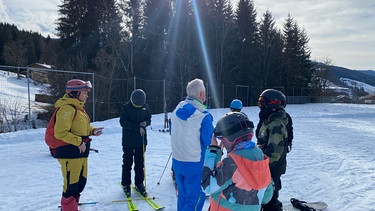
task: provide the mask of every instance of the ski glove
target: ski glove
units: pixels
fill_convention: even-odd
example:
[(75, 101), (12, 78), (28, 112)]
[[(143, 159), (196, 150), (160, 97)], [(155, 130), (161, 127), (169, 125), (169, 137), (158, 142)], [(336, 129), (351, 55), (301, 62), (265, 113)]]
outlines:
[(145, 128), (141, 127), (140, 128), (140, 135), (143, 136), (145, 135)]
[(144, 121), (139, 123), (140, 127), (147, 127), (147, 123), (148, 122)]
[(102, 133), (103, 127), (99, 127), (101, 128), (96, 128), (93, 130), (93, 134), (94, 136), (98, 136), (102, 134), (103, 132)]
[(220, 149), (221, 148), (215, 145), (210, 145), (208, 149), (210, 153), (212, 153), (216, 155), (214, 163), (214, 166), (216, 166), (220, 161), (223, 154), (223, 151)]

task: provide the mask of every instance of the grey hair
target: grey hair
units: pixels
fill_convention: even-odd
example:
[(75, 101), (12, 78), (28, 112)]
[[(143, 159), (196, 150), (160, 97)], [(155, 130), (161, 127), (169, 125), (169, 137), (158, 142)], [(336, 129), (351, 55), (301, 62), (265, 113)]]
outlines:
[(205, 89), (205, 88), (203, 80), (196, 78), (188, 83), (186, 87), (186, 92), (188, 97), (194, 98), (198, 98), (199, 97), (201, 92), (206, 90)]

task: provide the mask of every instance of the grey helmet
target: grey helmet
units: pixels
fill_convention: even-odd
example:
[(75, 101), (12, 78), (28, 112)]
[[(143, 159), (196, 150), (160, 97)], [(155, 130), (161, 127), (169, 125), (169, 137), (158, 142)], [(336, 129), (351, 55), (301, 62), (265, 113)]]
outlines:
[(230, 112), (221, 117), (218, 121), (214, 130), (214, 136), (220, 139), (223, 143), (225, 147), (228, 151), (231, 151), (236, 144), (243, 141), (242, 137), (252, 134), (253, 134), (253, 130), (254, 126), (253, 122), (250, 121), (246, 115), (240, 112)]

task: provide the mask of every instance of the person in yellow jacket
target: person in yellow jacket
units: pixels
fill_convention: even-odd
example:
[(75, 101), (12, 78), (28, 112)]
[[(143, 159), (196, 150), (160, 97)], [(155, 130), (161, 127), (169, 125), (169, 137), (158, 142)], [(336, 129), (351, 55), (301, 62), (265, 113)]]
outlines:
[(60, 164), (64, 181), (63, 190), (61, 201), (61, 211), (77, 211), (80, 195), (86, 185), (88, 168), (88, 159), (90, 148), (91, 135), (98, 136), (102, 134), (102, 128), (94, 128), (90, 123), (90, 118), (84, 109), (84, 105), (88, 97), (88, 93), (92, 87), (90, 81), (86, 82), (78, 79), (72, 79), (67, 82), (66, 87), (66, 94), (55, 102), (55, 108), (59, 108), (56, 114), (56, 120), (54, 130), (55, 137), (67, 143), (67, 145), (56, 148), (55, 156)]

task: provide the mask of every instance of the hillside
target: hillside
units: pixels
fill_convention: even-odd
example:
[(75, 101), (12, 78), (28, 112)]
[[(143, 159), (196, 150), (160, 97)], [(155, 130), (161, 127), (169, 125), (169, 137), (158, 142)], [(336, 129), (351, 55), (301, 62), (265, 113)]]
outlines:
[(367, 75), (370, 75), (375, 77), (375, 71), (373, 70), (360, 70), (360, 72), (362, 72)]
[(369, 70), (365, 70), (361, 71), (353, 70), (342, 67), (337, 66), (333, 66), (329, 69), (330, 75), (330, 76), (334, 78), (335, 80), (333, 81), (340, 81), (340, 78), (345, 78), (357, 81), (359, 81), (372, 86), (375, 86), (375, 71)]

